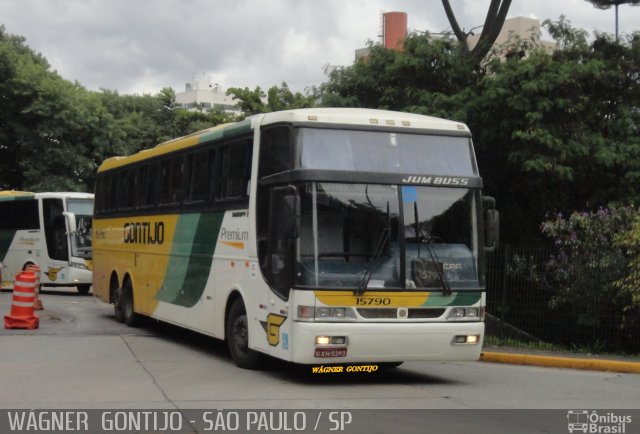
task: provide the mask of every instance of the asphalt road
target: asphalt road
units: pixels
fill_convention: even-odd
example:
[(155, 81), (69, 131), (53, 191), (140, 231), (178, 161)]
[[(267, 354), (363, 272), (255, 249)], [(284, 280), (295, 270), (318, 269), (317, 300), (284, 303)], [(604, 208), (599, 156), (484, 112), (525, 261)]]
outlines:
[[(42, 293), (41, 299), (45, 309), (38, 312), (41, 326), (36, 331), (0, 329), (0, 408), (74, 408), (237, 409), (364, 409), (370, 413), (367, 419), (375, 427), (399, 424), (397, 414), (376, 413), (376, 409), (514, 409), (640, 409), (640, 375), (507, 365), (478, 362), (409, 362), (396, 369), (380, 370), (374, 373), (312, 374), (310, 368), (271, 359), (261, 371), (248, 371), (236, 367), (230, 359), (223, 342), (152, 321), (139, 328), (129, 328), (114, 320), (112, 307), (70, 290)], [(529, 432), (554, 432), (541, 426), (548, 422), (534, 412), (528, 412), (526, 417), (542, 425)], [(8, 314), (12, 294), (4, 291), (0, 296), (0, 312)], [(422, 430), (420, 417), (406, 413), (402, 425), (414, 420), (413, 429)], [(432, 427), (450, 420), (446, 412), (432, 419)], [(469, 423), (477, 423), (477, 412), (463, 413), (455, 417), (469, 418)], [(496, 422), (495, 412), (482, 412), (485, 423)], [(525, 416), (515, 411), (510, 413), (516, 421)]]

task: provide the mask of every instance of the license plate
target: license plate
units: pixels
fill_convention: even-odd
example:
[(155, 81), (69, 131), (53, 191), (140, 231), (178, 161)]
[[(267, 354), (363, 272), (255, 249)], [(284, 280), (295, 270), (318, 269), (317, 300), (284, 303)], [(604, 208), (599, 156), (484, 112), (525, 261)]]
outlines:
[(346, 357), (347, 353), (347, 348), (316, 348), (314, 356), (318, 358), (343, 357)]

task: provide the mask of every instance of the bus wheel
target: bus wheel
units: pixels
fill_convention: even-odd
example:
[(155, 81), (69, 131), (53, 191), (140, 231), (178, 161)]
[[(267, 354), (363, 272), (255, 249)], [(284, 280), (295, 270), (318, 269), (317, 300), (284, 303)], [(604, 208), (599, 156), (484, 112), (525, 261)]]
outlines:
[(119, 287), (114, 290), (114, 297), (113, 301), (115, 318), (118, 322), (124, 322), (123, 299), (123, 289)]
[(238, 298), (233, 302), (226, 321), (225, 332), (228, 346), (232, 359), (237, 366), (246, 369), (255, 369), (259, 367), (261, 354), (248, 348), (248, 321), (245, 307), (243, 303), (242, 299)]
[(91, 285), (78, 285), (76, 288), (79, 294), (84, 295), (88, 294), (89, 291), (91, 287)]
[(139, 322), (139, 316), (134, 310), (134, 303), (133, 290), (132, 285), (130, 280), (126, 280), (124, 286), (122, 293), (122, 303), (123, 318), (125, 323), (130, 327), (136, 327)]

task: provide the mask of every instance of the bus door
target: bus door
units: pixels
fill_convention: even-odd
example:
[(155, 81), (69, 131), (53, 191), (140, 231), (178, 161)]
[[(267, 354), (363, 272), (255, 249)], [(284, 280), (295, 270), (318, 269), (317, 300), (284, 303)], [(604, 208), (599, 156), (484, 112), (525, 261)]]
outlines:
[(45, 241), (47, 254), (42, 273), (44, 282), (48, 277), (49, 283), (54, 283), (66, 280), (66, 270), (69, 260), (69, 244), (67, 223), (64, 214), (64, 209), (63, 200), (58, 198), (49, 198), (47, 199), (42, 199), (42, 226), (44, 230)]

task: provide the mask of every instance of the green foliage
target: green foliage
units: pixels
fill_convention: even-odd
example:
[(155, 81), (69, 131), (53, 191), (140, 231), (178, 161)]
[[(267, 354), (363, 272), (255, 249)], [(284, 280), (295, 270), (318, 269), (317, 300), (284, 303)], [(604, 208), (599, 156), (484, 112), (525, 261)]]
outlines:
[(622, 312), (626, 323), (631, 323), (640, 329), (640, 216), (636, 216), (632, 223), (630, 228), (618, 234), (615, 239), (615, 244), (624, 250), (626, 255), (630, 258), (628, 265), (626, 274), (613, 284), (620, 292), (622, 297), (629, 300), (629, 303), (623, 306)]
[(558, 253), (545, 264), (544, 277), (548, 286), (553, 287), (556, 291), (549, 307), (558, 308), (569, 306), (575, 312), (577, 325), (595, 328), (601, 328), (605, 324), (614, 324), (618, 327), (610, 333), (619, 341), (623, 340), (632, 341), (634, 334), (640, 331), (640, 300), (637, 283), (637, 260), (640, 244), (633, 243), (640, 240), (640, 235), (634, 240), (630, 236), (640, 233), (637, 229), (640, 218), (640, 210), (633, 206), (611, 206), (601, 208), (592, 212), (574, 212), (566, 217), (560, 214), (542, 224), (541, 230), (544, 235), (554, 241)]
[(304, 95), (299, 92), (292, 93), (288, 86), (284, 81), (280, 87), (276, 86), (269, 88), (266, 94), (259, 86), (252, 91), (248, 87), (242, 88), (231, 87), (227, 91), (227, 95), (233, 96), (238, 102), (239, 107), (245, 116), (282, 110), (313, 107), (315, 104), (315, 99), (313, 95)]

